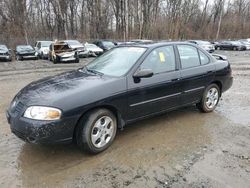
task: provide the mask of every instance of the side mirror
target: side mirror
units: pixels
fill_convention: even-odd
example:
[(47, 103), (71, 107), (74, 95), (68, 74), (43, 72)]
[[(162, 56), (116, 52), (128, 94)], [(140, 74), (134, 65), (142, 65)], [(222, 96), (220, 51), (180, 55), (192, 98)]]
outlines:
[(148, 78), (153, 76), (153, 71), (150, 69), (142, 69), (138, 71), (133, 75), (133, 77), (138, 79), (139, 78)]

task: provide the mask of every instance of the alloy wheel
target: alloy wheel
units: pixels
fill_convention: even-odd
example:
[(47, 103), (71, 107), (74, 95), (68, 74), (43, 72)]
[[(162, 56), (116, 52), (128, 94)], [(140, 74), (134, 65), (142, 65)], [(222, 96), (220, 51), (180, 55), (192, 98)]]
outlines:
[(95, 122), (95, 123), (92, 129), (91, 134), (91, 141), (93, 145), (97, 148), (101, 148), (107, 145), (113, 136), (114, 132), (114, 123), (112, 119), (108, 116), (104, 116), (100, 118)]
[(207, 93), (206, 97), (206, 101), (205, 103), (208, 109), (212, 109), (217, 105), (219, 98), (219, 90), (218, 92), (217, 88), (213, 87), (212, 88), (211, 87)]

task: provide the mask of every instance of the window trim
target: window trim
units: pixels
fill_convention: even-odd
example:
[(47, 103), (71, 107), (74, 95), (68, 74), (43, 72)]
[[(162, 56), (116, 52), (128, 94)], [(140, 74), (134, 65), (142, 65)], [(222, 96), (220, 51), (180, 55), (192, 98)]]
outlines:
[[(201, 65), (199, 66), (201, 66), (209, 64), (211, 62), (209, 57), (202, 51), (199, 49), (198, 50), (198, 51), (200, 62)], [(200, 52), (204, 54), (207, 58), (208, 59), (208, 63), (204, 64), (202, 64), (201, 59), (201, 57)]]
[[(179, 57), (180, 69), (181, 70), (185, 70), (193, 68), (197, 68), (198, 67), (207, 65), (211, 63), (211, 58), (210, 58), (204, 53), (202, 49), (200, 49), (195, 46), (187, 44), (176, 44), (176, 49)], [(186, 68), (184, 68), (183, 69), (182, 64), (179, 51), (178, 48), (178, 46), (182, 46), (180, 45), (190, 46), (196, 49), (198, 54), (199, 58), (200, 65), (190, 67)], [(205, 64), (201, 64), (200, 54), (199, 51), (203, 52), (209, 60), (209, 62)]]

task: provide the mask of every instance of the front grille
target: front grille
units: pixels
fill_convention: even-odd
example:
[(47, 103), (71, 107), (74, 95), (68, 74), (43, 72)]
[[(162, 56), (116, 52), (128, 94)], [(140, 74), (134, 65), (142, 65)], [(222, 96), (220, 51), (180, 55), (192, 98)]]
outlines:
[(0, 55), (4, 56), (8, 54), (5, 53), (0, 53)]
[(22, 56), (34, 56), (36, 54), (34, 53), (24, 53), (26, 54), (22, 54)]

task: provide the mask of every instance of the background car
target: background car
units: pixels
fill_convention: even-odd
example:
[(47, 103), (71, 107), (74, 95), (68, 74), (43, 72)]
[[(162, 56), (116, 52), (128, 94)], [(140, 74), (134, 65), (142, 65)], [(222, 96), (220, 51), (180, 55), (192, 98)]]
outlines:
[(134, 43), (135, 45), (135, 43), (139, 44), (143, 44), (152, 43), (153, 41), (152, 40), (142, 39), (134, 39), (129, 41), (130, 43)]
[(16, 46), (15, 54), (17, 62), (18, 61), (20, 60), (21, 61), (25, 59), (30, 59), (37, 60), (38, 58), (38, 54), (34, 48), (30, 45), (20, 45)]
[(89, 53), (89, 56), (98, 56), (102, 54), (103, 54), (103, 49), (100, 48), (94, 44), (89, 43), (85, 43), (84, 45), (86, 49)]
[(237, 41), (223, 41), (215, 45), (215, 49), (220, 50), (240, 50), (238, 51), (246, 50), (246, 46)]
[(83, 44), (76, 40), (64, 40), (64, 42), (68, 44), (69, 47), (77, 51), (78, 52), (78, 56), (81, 58), (82, 57), (88, 57), (89, 53), (88, 55), (88, 52)]
[(72, 62), (79, 63), (79, 59), (78, 52), (76, 49), (72, 48), (66, 43), (63, 41), (59, 41), (52, 43), (50, 46), (49, 56), (49, 60), (53, 62), (54, 64), (58, 63), (67, 62)]
[(48, 59), (49, 47), (51, 45), (52, 41), (37, 41), (35, 44), (35, 50), (37, 51), (38, 55), (39, 58), (42, 59)]
[(97, 40), (99, 41), (94, 41), (93, 44), (94, 44), (101, 48), (105, 52), (113, 48), (114, 46), (115, 48), (115, 44), (111, 41), (105, 40)]
[(246, 47), (246, 50), (250, 50), (250, 42), (249, 42), (245, 40), (239, 40), (240, 43)]
[(6, 47), (8, 46), (1, 44), (0, 45), (0, 60), (3, 61), (12, 61), (12, 59), (11, 50)]
[(215, 48), (213, 44), (208, 41), (198, 40), (189, 40), (188, 42), (194, 43), (195, 44), (199, 46), (210, 53), (214, 52), (215, 50)]

